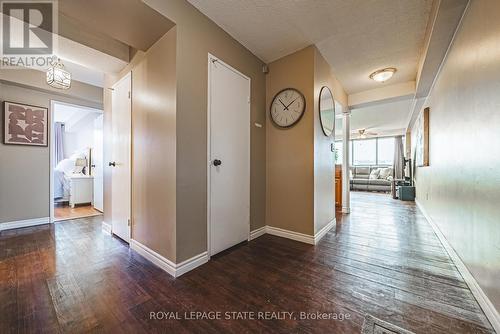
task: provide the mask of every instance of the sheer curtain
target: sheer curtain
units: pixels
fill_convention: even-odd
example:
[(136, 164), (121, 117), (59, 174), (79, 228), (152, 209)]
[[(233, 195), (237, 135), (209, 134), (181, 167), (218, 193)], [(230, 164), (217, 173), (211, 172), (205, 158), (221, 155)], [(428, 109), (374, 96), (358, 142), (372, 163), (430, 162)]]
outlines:
[(394, 139), (394, 143), (395, 147), (394, 152), (394, 160), (393, 164), (394, 178), (397, 179), (403, 179), (404, 177), (404, 151), (402, 139), (402, 136), (396, 136)]
[(57, 165), (60, 161), (64, 159), (63, 143), (64, 127), (64, 123), (60, 122), (55, 122), (54, 124), (54, 128), (55, 150), (55, 164)]

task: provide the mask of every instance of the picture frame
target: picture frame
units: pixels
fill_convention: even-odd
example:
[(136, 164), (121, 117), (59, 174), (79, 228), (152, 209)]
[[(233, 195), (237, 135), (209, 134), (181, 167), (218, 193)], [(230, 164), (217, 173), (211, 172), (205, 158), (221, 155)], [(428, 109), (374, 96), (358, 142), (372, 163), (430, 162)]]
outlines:
[(3, 143), (7, 145), (14, 145), (37, 146), (48, 147), (48, 108), (21, 103), (5, 101), (3, 103)]
[(416, 131), (415, 140), (415, 161), (416, 167), (425, 167), (430, 165), (429, 156), (429, 118), (430, 108), (426, 107), (423, 111), (419, 116), (416, 121), (415, 127)]

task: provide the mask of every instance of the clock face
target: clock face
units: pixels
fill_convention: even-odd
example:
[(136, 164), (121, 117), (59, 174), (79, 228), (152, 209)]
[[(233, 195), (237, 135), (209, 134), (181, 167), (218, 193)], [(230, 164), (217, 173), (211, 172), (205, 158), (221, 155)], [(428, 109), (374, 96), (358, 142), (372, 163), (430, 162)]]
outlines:
[(305, 110), (305, 99), (302, 93), (295, 89), (291, 88), (287, 88), (279, 92), (274, 98), (271, 104), (270, 111), (271, 118), (277, 126), (285, 128), (290, 127), (299, 121)]

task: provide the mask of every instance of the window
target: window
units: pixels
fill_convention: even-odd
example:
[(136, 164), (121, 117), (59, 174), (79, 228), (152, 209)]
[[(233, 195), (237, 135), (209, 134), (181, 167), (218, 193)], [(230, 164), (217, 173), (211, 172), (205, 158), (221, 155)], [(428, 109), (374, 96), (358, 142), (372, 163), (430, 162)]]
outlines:
[[(349, 141), (350, 155), (350, 165), (355, 166), (389, 166), (393, 165), (394, 153), (394, 137), (382, 137), (384, 138), (362, 139), (358, 139)], [(342, 141), (335, 141), (335, 164), (343, 164), (343, 145)], [(403, 137), (403, 142), (405, 145), (405, 137)]]
[(342, 164), (343, 162), (343, 145), (342, 141), (336, 141), (335, 144), (335, 164)]
[(391, 165), (393, 164), (394, 154), (394, 140), (393, 136), (388, 138), (378, 138), (377, 141), (377, 165)]
[(353, 158), (353, 165), (377, 165), (377, 156), (376, 152), (377, 148), (377, 139), (367, 139), (365, 140), (353, 140), (353, 153), (352, 151)]

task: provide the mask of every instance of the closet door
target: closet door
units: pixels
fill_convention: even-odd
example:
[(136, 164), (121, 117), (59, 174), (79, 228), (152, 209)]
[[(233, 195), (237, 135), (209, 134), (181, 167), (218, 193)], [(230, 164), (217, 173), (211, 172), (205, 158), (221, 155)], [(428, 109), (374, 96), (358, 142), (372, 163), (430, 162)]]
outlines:
[(131, 235), (130, 221), (131, 213), (131, 74), (129, 73), (117, 83), (113, 86), (112, 97), (112, 154), (113, 160), (108, 163), (109, 168), (112, 168), (112, 233), (129, 243)]

